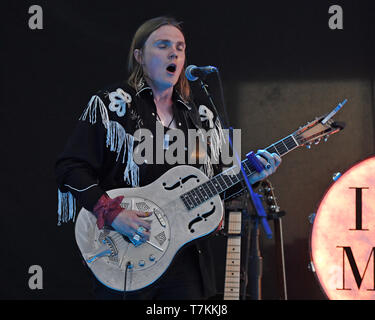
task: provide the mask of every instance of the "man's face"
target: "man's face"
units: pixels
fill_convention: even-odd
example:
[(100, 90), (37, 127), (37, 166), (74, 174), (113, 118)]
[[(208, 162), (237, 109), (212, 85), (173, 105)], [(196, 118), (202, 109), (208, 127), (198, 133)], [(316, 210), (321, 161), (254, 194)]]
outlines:
[(186, 46), (184, 37), (180, 30), (173, 26), (169, 25), (165, 25), (154, 31), (147, 40), (141, 53), (141, 61), (137, 60), (139, 62), (143, 65), (144, 74), (149, 82), (160, 90), (164, 90), (175, 85), (178, 81), (180, 75), (183, 69), (185, 62), (185, 48)]

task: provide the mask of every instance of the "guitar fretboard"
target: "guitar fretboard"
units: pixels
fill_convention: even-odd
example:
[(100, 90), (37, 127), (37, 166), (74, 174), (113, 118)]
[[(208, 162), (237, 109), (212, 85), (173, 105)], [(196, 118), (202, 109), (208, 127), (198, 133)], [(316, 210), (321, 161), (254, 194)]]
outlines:
[[(184, 204), (188, 210), (191, 210), (219, 194), (225, 191), (243, 180), (243, 176), (237, 165), (230, 168), (217, 175), (208, 181), (203, 183), (180, 196)], [(266, 148), (267, 152), (279, 154), (279, 156), (283, 156), (294, 149), (298, 147), (298, 143), (292, 134)], [(255, 173), (256, 170), (247, 158), (241, 162), (246, 175), (248, 177)]]

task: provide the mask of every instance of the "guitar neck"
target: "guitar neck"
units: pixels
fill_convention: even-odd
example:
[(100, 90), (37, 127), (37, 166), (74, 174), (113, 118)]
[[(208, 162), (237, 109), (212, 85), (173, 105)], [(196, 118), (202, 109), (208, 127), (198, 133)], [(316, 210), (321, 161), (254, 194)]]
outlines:
[[(228, 169), (217, 175), (208, 181), (203, 183), (191, 190), (181, 195), (181, 198), (188, 210), (193, 209), (208, 200), (224, 192), (244, 179), (243, 175), (237, 166), (237, 165)], [(271, 153), (275, 153), (282, 157), (299, 146), (293, 134), (292, 134), (266, 148), (266, 150)], [(249, 177), (257, 171), (246, 158), (241, 163), (246, 176)]]
[(224, 300), (239, 300), (240, 292), (240, 274), (241, 242), (241, 212), (229, 212), (228, 225), (228, 239), (227, 246), (226, 267), (225, 272), (224, 295)]

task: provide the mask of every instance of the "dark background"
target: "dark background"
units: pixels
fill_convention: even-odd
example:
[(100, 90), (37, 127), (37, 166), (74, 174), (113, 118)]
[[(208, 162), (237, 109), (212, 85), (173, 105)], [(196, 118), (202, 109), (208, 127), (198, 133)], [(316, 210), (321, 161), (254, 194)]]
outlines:
[[(325, 299), (315, 275), (306, 268), (310, 260), (309, 239), (311, 227), (307, 218), (317, 208), (334, 172), (343, 172), (357, 161), (374, 154), (374, 5), (369, 1), (233, 1), (227, 2), (195, 1), (35, 1), (2, 2), (1, 79), (1, 105), (0, 110), (2, 146), (1, 165), (1, 203), (0, 228), (1, 234), (0, 299), (89, 299), (91, 286), (89, 274), (81, 262), (74, 239), (73, 223), (57, 227), (57, 191), (53, 170), (54, 163), (83, 109), (94, 91), (124, 78), (126, 59), (131, 39), (137, 27), (147, 19), (161, 15), (172, 15), (183, 21), (186, 35), (188, 64), (219, 66), (230, 122), (234, 127), (242, 129), (242, 154), (267, 146), (292, 132), (301, 125), (329, 111), (345, 98), (350, 101), (336, 117), (347, 124), (347, 129), (324, 144), (309, 151), (302, 149), (286, 156), (277, 173), (271, 177), (281, 207), (287, 214), (283, 219), (288, 293), (289, 299)], [(274, 261), (274, 240), (266, 239), (261, 229), (261, 247), (264, 258), (263, 299), (277, 299), (276, 267)], [(328, 8), (334, 4), (343, 6), (344, 30), (330, 30)], [(30, 30), (28, 8), (35, 3), (43, 8), (43, 30)], [(29, 268), (39, 264), (43, 270), (43, 290), (32, 290), (28, 288)], [(217, 237), (218, 286), (223, 287), (225, 238)], [(210, 89), (216, 94), (217, 86), (214, 81)]]

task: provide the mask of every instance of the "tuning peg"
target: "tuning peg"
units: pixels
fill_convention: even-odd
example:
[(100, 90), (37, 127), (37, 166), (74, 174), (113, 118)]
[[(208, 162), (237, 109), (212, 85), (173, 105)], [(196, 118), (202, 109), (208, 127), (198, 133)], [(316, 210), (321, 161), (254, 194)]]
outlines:
[(314, 143), (316, 145), (320, 143), (321, 139), (322, 138), (319, 138), (315, 140)]
[(334, 173), (332, 177), (333, 181), (337, 181), (341, 176), (341, 173), (339, 172), (335, 172), (337, 173)]
[(327, 134), (324, 138), (324, 142), (328, 142), (327, 141), (329, 137)]
[(315, 274), (315, 269), (313, 261), (310, 261), (307, 266), (307, 268), (310, 272), (314, 272)]
[(310, 224), (313, 224), (316, 216), (316, 213), (311, 213), (308, 217), (308, 222), (309, 220)]
[(311, 149), (311, 142), (309, 143), (307, 143), (306, 146), (307, 149)]

